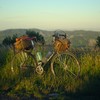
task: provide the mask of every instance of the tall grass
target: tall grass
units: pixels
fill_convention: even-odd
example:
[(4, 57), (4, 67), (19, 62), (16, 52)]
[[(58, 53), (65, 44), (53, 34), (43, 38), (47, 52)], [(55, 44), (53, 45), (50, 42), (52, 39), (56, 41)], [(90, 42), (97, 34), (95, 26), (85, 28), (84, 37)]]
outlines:
[[(0, 83), (1, 93), (6, 92), (4, 93), (10, 96), (14, 96), (21, 97), (25, 96), (26, 97), (30, 97), (30, 96), (34, 98), (45, 98), (45, 96), (49, 96), (52, 93), (57, 93), (59, 98), (62, 97), (63, 97), (63, 99), (67, 98), (66, 95), (76, 95), (80, 96), (85, 95), (94, 95), (99, 96), (100, 92), (100, 53), (99, 51), (91, 50), (86, 51), (84, 50), (73, 50), (73, 53), (76, 54), (81, 65), (81, 73), (79, 78), (77, 79), (75, 79), (68, 77), (67, 81), (62, 78), (60, 78), (60, 76), (56, 78), (55, 79), (50, 71), (50, 65), (49, 63), (45, 66), (46, 70), (44, 74), (43, 75), (39, 75), (32, 73), (31, 73), (29, 77), (26, 77), (26, 76), (20, 79), (18, 76), (15, 78), (13, 78), (13, 74), (11, 74), (11, 70), (10, 67), (11, 67), (10, 63), (13, 53), (10, 49), (7, 53), (6, 50), (2, 50), (2, 53), (0, 53), (0, 57), (3, 56), (5, 60), (2, 63), (2, 65), (0, 69)], [(6, 91), (9, 90), (11, 91)], [(61, 74), (62, 76), (62, 73)]]

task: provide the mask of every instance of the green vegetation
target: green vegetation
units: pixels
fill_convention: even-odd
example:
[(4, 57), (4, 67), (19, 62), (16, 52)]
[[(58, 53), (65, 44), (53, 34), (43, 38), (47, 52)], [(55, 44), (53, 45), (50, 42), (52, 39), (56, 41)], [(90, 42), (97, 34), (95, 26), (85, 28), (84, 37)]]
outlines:
[[(30, 38), (35, 37), (36, 37), (36, 43), (37, 41), (43, 44), (45, 43), (44, 37), (40, 34), (37, 32), (29, 30), (27, 30), (25, 34), (26, 35), (30, 37)], [(16, 38), (19, 36), (16, 34), (15, 33), (12, 37), (10, 36), (5, 37), (2, 42), (3, 45), (8, 46), (14, 46), (12, 45), (16, 42)]]
[(26, 36), (27, 35), (30, 37), (36, 37), (37, 41), (43, 44), (45, 43), (44, 37), (40, 34), (38, 33), (40, 32), (38, 32), (27, 30), (26, 32)]
[[(32, 99), (30, 98), (39, 99), (54, 99), (63, 100), (67, 99), (72, 100), (73, 98), (76, 100), (80, 98), (82, 98), (86, 99), (93, 96), (94, 99), (94, 97), (99, 98), (100, 92), (100, 52), (99, 52), (95, 50), (90, 50), (76, 49), (71, 51), (77, 56), (79, 61), (81, 65), (81, 74), (79, 78), (78, 79), (74, 79), (70, 77), (69, 76), (67, 80), (62, 79), (60, 76), (58, 78), (54, 78), (51, 72), (50, 73), (49, 65), (50, 67), (49, 62), (45, 67), (47, 70), (44, 74), (40, 76), (31, 72), (29, 76), (24, 75), (24, 77), (20, 79), (18, 75), (14, 76), (15, 75), (11, 74), (11, 63), (10, 63), (13, 56), (13, 52), (11, 49), (3, 47), (4, 48), (0, 48), (0, 49), (2, 52), (2, 53), (0, 52), (0, 91), (1, 96), (4, 96), (2, 95), (9, 97), (13, 99)], [(61, 75), (63, 74), (60, 71)]]
[[(50, 36), (54, 33), (52, 31), (51, 34), (45, 35), (48, 33), (50, 33), (50, 31), (43, 31), (43, 33), (39, 30), (34, 31), (32, 30), (27, 31), (23, 29), (24, 30), (19, 30), (19, 34), (16, 35), (13, 35), (14, 31), (16, 33), (14, 34), (18, 33), (18, 30), (8, 30), (4, 31), (7, 33), (11, 32), (12, 33), (11, 37), (9, 36), (2, 36), (4, 37), (3, 44), (7, 46), (6, 47), (1, 45), (0, 50), (0, 97), (6, 98), (17, 99), (23, 99), (21, 100), (28, 99), (54, 99), (63, 100), (67, 99), (69, 100), (73, 100), (73, 98), (76, 100), (82, 98), (82, 100), (90, 98), (99, 98), (100, 92), (100, 49), (92, 50), (83, 48), (77, 49), (71, 49), (71, 50), (77, 57), (80, 63), (81, 67), (81, 73), (79, 78), (75, 79), (69, 77), (66, 79), (62, 78), (62, 72), (59, 72), (59, 77), (54, 78), (50, 70), (50, 63), (47, 64), (44, 69), (46, 70), (44, 74), (40, 76), (41, 75), (35, 74), (33, 70), (28, 70), (28, 71), (21, 74), (24, 77), (20, 77), (19, 74), (17, 74), (11, 73), (11, 62), (14, 55), (14, 54), (13, 50), (8, 46), (12, 44), (15, 42), (15, 38), (26, 34), (31, 37), (34, 36), (36, 36), (39, 42), (45, 43), (44, 39), (49, 39), (49, 41), (51, 41), (52, 36)], [(81, 47), (79, 46), (85, 47), (89, 46), (93, 47), (96, 43), (99, 48), (100, 44), (100, 41), (99, 32), (83, 31), (73, 31), (73, 32), (67, 31), (68, 36), (69, 35), (72, 45), (73, 43), (72, 47)], [(91, 36), (89, 35), (86, 34), (91, 32)], [(49, 49), (51, 50), (51, 45), (49, 45)], [(47, 44), (51, 44), (50, 43), (50, 42), (46, 42)], [(38, 49), (42, 49), (40, 48), (38, 47)], [(96, 40), (97, 37), (97, 42)]]
[(100, 48), (100, 36), (97, 37), (96, 45)]
[[(65, 31), (69, 38), (70, 38), (72, 46), (75, 47), (89, 47), (87, 46), (93, 47), (95, 45), (97, 37), (100, 36), (100, 32), (96, 31), (87, 31), (81, 30), (78, 30), (74, 31)], [(15, 34), (17, 34), (18, 37), (26, 34), (27, 29), (10, 29), (8, 30), (0, 31), (0, 45), (1, 43), (4, 39), (6, 37), (10, 36), (11, 37)], [(36, 31), (34, 32), (38, 33), (43, 36), (46, 42), (46, 44), (51, 44), (52, 38), (53, 33), (54, 35), (54, 31), (50, 31), (35, 29), (29, 29), (29, 31)]]
[(9, 46), (14, 44), (17, 37), (18, 37), (16, 33), (15, 36), (14, 34), (11, 38), (10, 36), (5, 37), (3, 41), (2, 42), (3, 45), (7, 46), (8, 45)]

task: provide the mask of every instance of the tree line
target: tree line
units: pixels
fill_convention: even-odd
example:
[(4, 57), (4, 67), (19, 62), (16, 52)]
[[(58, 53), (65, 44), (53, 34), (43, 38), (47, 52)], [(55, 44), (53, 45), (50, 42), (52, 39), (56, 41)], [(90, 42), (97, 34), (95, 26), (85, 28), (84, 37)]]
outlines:
[[(45, 41), (44, 37), (40, 34), (38, 33), (40, 32), (38, 32), (27, 30), (25, 34), (26, 35), (30, 37), (36, 37), (38, 42), (42, 43), (43, 45), (45, 42)], [(16, 38), (18, 38), (18, 36), (19, 35), (15, 34), (11, 37), (9, 36), (5, 37), (3, 41), (2, 42), (3, 45), (8, 46), (6, 45), (11, 46), (16, 42)], [(99, 47), (100, 49), (100, 36), (98, 36), (96, 40), (96, 47)]]
[[(38, 33), (40, 32), (38, 32), (27, 30), (25, 35), (27, 35), (29, 37), (36, 37), (38, 43), (39, 42), (43, 44), (45, 43), (45, 41), (44, 37), (40, 34)], [(3, 45), (7, 46), (11, 46), (16, 42), (16, 38), (18, 38), (18, 35), (16, 34), (15, 33), (12, 37), (10, 36), (5, 37), (2, 42)]]

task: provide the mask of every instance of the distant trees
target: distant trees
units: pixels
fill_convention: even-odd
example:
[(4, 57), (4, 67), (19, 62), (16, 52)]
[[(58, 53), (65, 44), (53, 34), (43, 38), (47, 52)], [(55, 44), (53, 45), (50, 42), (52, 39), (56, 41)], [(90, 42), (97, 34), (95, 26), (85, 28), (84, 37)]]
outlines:
[(100, 48), (100, 36), (98, 36), (96, 42), (96, 46)]
[(27, 35), (30, 37), (36, 37), (38, 43), (39, 42), (43, 44), (45, 43), (44, 37), (40, 34), (38, 33), (40, 32), (38, 32), (27, 30), (26, 32), (26, 36)]
[(11, 37), (9, 36), (5, 37), (3, 41), (2, 40), (2, 44), (6, 46), (9, 45), (9, 46), (13, 45), (16, 40), (17, 36), (18, 38), (17, 34), (15, 34)]
[[(39, 42), (43, 44), (45, 43), (44, 37), (40, 34), (37, 32), (28, 30), (27, 32), (26, 30), (26, 35), (30, 37), (36, 37), (37, 42)], [(8, 46), (6, 45), (10, 46), (14, 46), (12, 45), (16, 42), (16, 38), (19, 36), (16, 34), (15, 33), (12, 37), (10, 36), (5, 37), (3, 41), (2, 42), (3, 45)]]

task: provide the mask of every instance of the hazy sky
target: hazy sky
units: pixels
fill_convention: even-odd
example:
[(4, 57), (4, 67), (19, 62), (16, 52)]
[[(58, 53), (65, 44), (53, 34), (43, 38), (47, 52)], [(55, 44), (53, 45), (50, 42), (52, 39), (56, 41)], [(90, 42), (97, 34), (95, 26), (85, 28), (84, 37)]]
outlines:
[(60, 29), (69, 30), (90, 30), (99, 30), (100, 32), (100, 0), (0, 0), (0, 30), (16, 28), (36, 28), (50, 30)]

